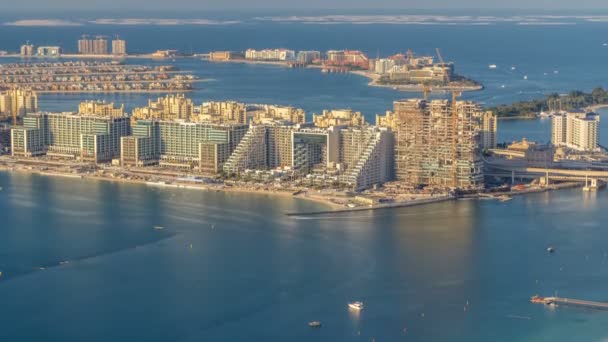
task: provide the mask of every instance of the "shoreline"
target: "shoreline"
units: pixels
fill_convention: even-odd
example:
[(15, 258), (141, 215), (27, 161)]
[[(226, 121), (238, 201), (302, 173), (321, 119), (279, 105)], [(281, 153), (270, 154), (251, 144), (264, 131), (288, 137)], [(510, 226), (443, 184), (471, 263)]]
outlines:
[[(418, 84), (383, 84), (377, 83), (381, 76), (377, 74), (366, 71), (360, 70), (349, 70), (348, 72), (352, 74), (358, 75), (366, 78), (370, 80), (367, 85), (371, 87), (390, 88), (401, 91), (406, 92), (424, 92), (424, 87)], [(476, 86), (443, 86), (429, 87), (429, 89), (433, 89), (439, 92), (462, 91), (480, 91), (484, 89), (483, 85)]]
[(6, 160), (1, 161), (5, 163), (0, 163), (0, 172), (13, 172), (52, 177), (75, 179), (103, 181), (114, 183), (133, 184), (142, 185), (150, 187), (167, 188), (184, 189), (215, 192), (232, 193), (244, 193), (262, 195), (267, 195), (280, 197), (286, 197), (303, 200), (323, 205), (333, 210), (346, 208), (344, 206), (331, 201), (330, 198), (325, 198), (313, 195), (309, 195), (305, 193), (296, 195), (289, 191), (272, 190), (254, 189), (235, 186), (227, 186), (223, 184), (202, 184), (190, 182), (188, 183), (183, 182), (175, 184), (165, 184), (158, 182), (152, 182), (143, 180), (109, 177), (87, 174), (81, 174), (57, 171), (58, 170), (43, 170), (32, 168), (31, 169), (18, 162), (14, 162), (13, 165), (7, 165)]
[[(105, 174), (106, 170), (97, 170), (105, 173), (79, 173), (56, 169), (69, 165), (61, 162), (37, 163), (33, 159), (31, 164), (11, 157), (0, 157), (0, 172), (13, 172), (74, 179), (104, 181), (108, 182), (143, 185), (149, 187), (200, 190), (213, 192), (234, 193), (245, 193), (259, 195), (276, 196), (276, 198), (288, 198), (304, 200), (322, 205), (327, 209), (303, 212), (286, 212), (285, 215), (291, 216), (331, 214), (378, 210), (392, 209), (437, 203), (459, 199), (446, 194), (427, 197), (412, 197), (406, 200), (398, 200), (387, 203), (363, 204), (352, 206), (352, 199), (356, 202), (358, 196), (350, 197), (343, 197), (328, 193), (315, 192), (307, 189), (295, 191), (292, 189), (284, 190), (261, 184), (241, 185), (229, 185), (223, 183), (202, 182), (200, 178), (187, 181), (187, 177), (178, 174), (168, 175), (149, 173), (158, 179), (133, 178), (143, 176), (130, 170), (114, 170), (122, 173), (118, 177), (113, 173)], [(577, 187), (581, 186), (580, 182), (569, 182), (546, 187), (529, 188), (522, 190), (513, 190), (492, 195), (482, 194), (463, 196), (462, 199), (470, 199), (485, 200), (489, 199), (500, 200), (499, 196), (511, 197)], [(348, 201), (345, 203), (339, 203), (338, 199)], [(74, 164), (70, 167), (84, 165)], [(131, 175), (126, 178), (125, 174)]]

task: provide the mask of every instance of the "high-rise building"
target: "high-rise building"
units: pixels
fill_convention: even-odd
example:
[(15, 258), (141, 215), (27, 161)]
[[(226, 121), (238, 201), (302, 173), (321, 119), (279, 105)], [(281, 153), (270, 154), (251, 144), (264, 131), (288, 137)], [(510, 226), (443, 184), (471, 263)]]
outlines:
[(91, 55), (108, 55), (108, 39), (104, 36), (97, 36), (92, 38), (84, 34), (78, 41), (78, 51), (80, 54)]
[(492, 149), (496, 148), (497, 144), (497, 123), (498, 121), (495, 115), (490, 111), (485, 111), (482, 116), (482, 126), (480, 134), (480, 141), (482, 149)]
[(28, 157), (45, 154), (51, 157), (73, 159), (78, 159), (83, 161), (106, 162), (120, 156), (120, 138), (129, 134), (129, 120), (127, 116), (119, 117), (85, 116), (72, 113), (34, 113), (25, 115), (22, 126), (11, 129), (11, 150), (13, 156), (24, 156)]
[(33, 56), (34, 52), (34, 46), (31, 44), (27, 43), (23, 45), (22, 45), (20, 49), (20, 55), (23, 57), (29, 57)]
[(567, 113), (554, 115), (552, 119), (552, 144), (556, 146), (564, 146), (575, 150), (584, 151), (593, 151), (598, 149), (599, 143), (599, 115), (582, 111), (573, 111)]
[(121, 39), (116, 39), (112, 40), (112, 54), (115, 55), (126, 55), (127, 53), (126, 41)]
[(240, 124), (218, 124), (198, 122), (186, 122), (147, 120), (139, 120), (132, 127), (133, 135), (121, 138), (121, 164), (129, 166), (145, 166), (155, 164), (171, 168), (194, 169), (206, 174), (214, 174), (222, 171), (224, 163), (228, 159), (247, 131), (247, 126)]
[(484, 113), (477, 104), (469, 101), (461, 101), (451, 102), (447, 100), (434, 100), (429, 102), (417, 99), (394, 102), (394, 116), (378, 120), (385, 123), (395, 132), (395, 173), (396, 179), (410, 185), (429, 185), (442, 187), (475, 188), (483, 186), (483, 164), (481, 158), (481, 149), (480, 136), (482, 129), (482, 118)]

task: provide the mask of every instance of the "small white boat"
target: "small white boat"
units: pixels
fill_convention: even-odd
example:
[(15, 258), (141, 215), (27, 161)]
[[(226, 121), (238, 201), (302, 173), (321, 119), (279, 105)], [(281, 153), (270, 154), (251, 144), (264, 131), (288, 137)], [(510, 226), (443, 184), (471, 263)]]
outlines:
[(491, 64), (487, 67), (489, 67), (489, 69), (496, 69), (497, 67), (497, 65), (495, 64)]
[(154, 226), (153, 228), (157, 230), (161, 230), (165, 228), (162, 226)]
[(501, 84), (501, 88), (505, 88), (505, 87), (504, 83), (502, 86)]
[(320, 328), (322, 326), (321, 322), (317, 321), (312, 321), (308, 323), (309, 326), (313, 328)]
[(547, 249), (547, 252), (552, 253), (556, 252), (555, 251), (555, 248), (553, 246), (549, 246)]
[(359, 301), (355, 301), (348, 304), (349, 309), (361, 311), (359, 310), (363, 310), (364, 306), (364, 304), (363, 303)]
[(524, 75), (523, 79), (526, 80), (528, 79), (528, 76), (526, 75)]
[(516, 68), (517, 67), (513, 66), (512, 65), (511, 70), (516, 70)]
[(608, 46), (608, 43), (604, 43), (603, 46)]

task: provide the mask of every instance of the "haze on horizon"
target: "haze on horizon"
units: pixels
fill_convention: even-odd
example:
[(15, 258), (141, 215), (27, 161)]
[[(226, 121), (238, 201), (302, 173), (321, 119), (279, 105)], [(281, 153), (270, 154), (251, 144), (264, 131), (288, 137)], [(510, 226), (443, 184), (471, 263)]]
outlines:
[(439, 0), (312, 0), (305, 1), (281, 0), (175, 0), (171, 1), (159, 0), (35, 0), (7, 1), (2, 7), (4, 11), (16, 10), (20, 11), (61, 10), (113, 10), (125, 8), (147, 10), (170, 10), (174, 12), (194, 10), (207, 10), (298, 9), (334, 9), (338, 10), (359, 9), (494, 9), (523, 9), (562, 10), (569, 9), (583, 11), (597, 9), (608, 9), (608, 0), (580, 0), (576, 2), (569, 0)]

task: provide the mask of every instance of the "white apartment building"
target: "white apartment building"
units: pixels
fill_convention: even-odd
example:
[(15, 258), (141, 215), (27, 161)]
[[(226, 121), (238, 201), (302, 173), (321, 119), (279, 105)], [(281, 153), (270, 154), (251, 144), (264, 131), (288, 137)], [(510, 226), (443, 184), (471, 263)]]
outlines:
[(556, 146), (565, 146), (572, 149), (582, 151), (593, 151), (598, 149), (599, 143), (599, 122), (600, 118), (598, 114), (578, 111), (553, 116), (552, 121), (552, 144)]
[(252, 60), (277, 61), (291, 61), (295, 60), (295, 53), (293, 50), (281, 49), (268, 49), (260, 50), (248, 49), (245, 53), (245, 58)]

